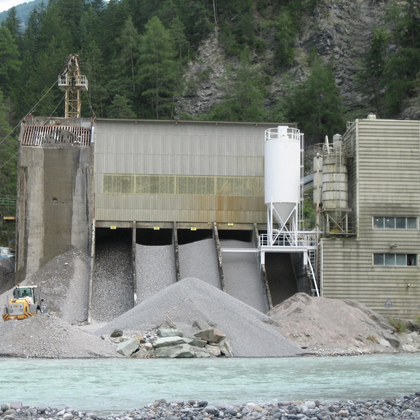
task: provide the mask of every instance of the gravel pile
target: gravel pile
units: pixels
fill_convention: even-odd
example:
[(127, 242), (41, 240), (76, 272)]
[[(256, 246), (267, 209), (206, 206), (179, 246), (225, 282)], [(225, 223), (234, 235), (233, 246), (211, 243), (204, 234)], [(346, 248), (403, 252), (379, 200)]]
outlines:
[(11, 258), (0, 258), (0, 294), (4, 293), (13, 287), (15, 283), (14, 273), (14, 269), (15, 257)]
[(109, 334), (116, 329), (126, 330), (143, 333), (159, 326), (165, 321), (172, 321), (183, 331), (185, 336), (192, 336), (196, 331), (191, 328), (194, 321), (204, 321), (222, 331), (231, 342), (234, 356), (241, 357), (274, 357), (293, 356), (301, 354), (301, 349), (287, 341), (272, 325), (273, 321), (258, 311), (216, 288), (198, 279), (190, 278), (176, 283), (158, 293), (96, 331), (96, 334)]
[(398, 350), (412, 352), (420, 350), (420, 339), (417, 331), (409, 334), (397, 334), (395, 329), (388, 320), (357, 301), (331, 299), (319, 297), (311, 297), (303, 293), (299, 293), (278, 305), (267, 314), (278, 323), (278, 331), (291, 341), (308, 351), (323, 355), (363, 354), (367, 353), (388, 352), (392, 353)]
[(92, 305), (92, 320), (99, 322), (108, 322), (134, 307), (134, 286), (132, 254), (130, 241), (119, 240), (115, 238), (108, 238), (96, 243), (95, 268), (93, 282)]
[(213, 239), (207, 239), (179, 246), (180, 271), (181, 279), (188, 278), (197, 278), (208, 283), (217, 288), (221, 288), (215, 244)]
[(69, 420), (76, 419), (110, 420), (119, 419), (129, 420), (156, 419), (186, 419), (209, 420), (213, 418), (238, 419), (290, 419), (313, 420), (369, 419), (373, 420), (388, 419), (399, 419), (416, 420), (420, 419), (420, 391), (415, 394), (398, 398), (390, 398), (372, 401), (321, 402), (317, 401), (294, 402), (288, 401), (264, 404), (249, 403), (242, 405), (229, 405), (211, 406), (205, 401), (180, 401), (169, 403), (164, 399), (158, 399), (153, 404), (120, 414), (112, 414), (105, 417), (101, 417), (93, 413), (80, 412), (68, 407), (64, 409), (54, 409), (47, 407), (28, 407), (13, 409), (7, 404), (1, 404), (0, 409), (1, 418), (33, 420), (43, 418), (49, 418)]
[[(73, 248), (68, 251), (56, 257), (40, 269), (34, 274), (23, 281), (20, 285), (37, 285), (37, 291), (44, 300), (49, 311), (71, 324), (80, 324), (87, 320), (88, 299), (90, 270), (90, 258), (85, 254), (79, 250)], [(11, 289), (0, 296), (1, 309), (10, 297), (11, 298), (13, 289)]]
[(51, 314), (40, 314), (22, 321), (13, 320), (5, 322), (0, 321), (0, 356), (5, 357), (28, 357), (51, 358), (79, 358), (102, 357), (119, 357), (111, 343), (91, 334), (84, 332), (78, 326), (73, 326)]
[[(234, 297), (251, 306), (263, 313), (268, 312), (268, 307), (266, 301), (259, 269), (259, 264), (255, 253), (228, 253), (224, 252), (222, 256), (223, 260), (223, 269), (227, 293)], [(220, 243), (221, 248), (253, 248), (252, 243), (234, 240), (221, 240)]]
[(137, 303), (142, 302), (172, 284), (176, 281), (175, 262), (174, 249), (172, 245), (164, 246), (147, 246), (136, 244), (136, 283)]

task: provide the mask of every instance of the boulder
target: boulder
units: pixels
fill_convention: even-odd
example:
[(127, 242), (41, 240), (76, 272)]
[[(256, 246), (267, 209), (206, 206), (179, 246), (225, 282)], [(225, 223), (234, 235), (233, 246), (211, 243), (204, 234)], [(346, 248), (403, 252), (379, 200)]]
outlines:
[(132, 354), (132, 357), (137, 358), (147, 359), (156, 357), (156, 354), (153, 348), (150, 349), (145, 347), (146, 346), (141, 346), (136, 352)]
[(165, 329), (159, 328), (157, 331), (158, 338), (159, 337), (183, 337), (183, 333), (181, 330), (177, 329)]
[(212, 328), (207, 328), (209, 329), (201, 330), (193, 335), (198, 338), (199, 338), (208, 342), (213, 342), (214, 338), (214, 329)]
[(193, 347), (187, 344), (179, 344), (181, 345), (160, 347), (156, 349), (156, 358), (192, 358), (196, 357)]
[(201, 320), (197, 320), (193, 322), (192, 326), (200, 331), (204, 330), (211, 329), (211, 326), (206, 322)]
[(203, 348), (206, 346), (207, 342), (207, 341), (199, 339), (200, 338), (194, 338), (189, 344), (196, 347)]
[(135, 339), (137, 338), (133, 338), (122, 342), (117, 345), (117, 351), (118, 353), (128, 357), (138, 349), (140, 345), (139, 340)]
[(228, 357), (232, 357), (234, 356), (233, 352), (232, 347), (229, 340), (226, 337), (225, 339), (218, 343), (217, 342), (217, 346), (220, 350), (221, 354), (221, 356)]
[(153, 344), (153, 345), (156, 349), (158, 348), (172, 346), (183, 344), (186, 344), (186, 341), (191, 341), (183, 337), (179, 337), (177, 336), (175, 337), (166, 337), (158, 338)]
[(213, 341), (212, 339), (211, 343), (218, 343), (225, 339), (226, 337), (227, 336), (220, 331), (216, 329), (214, 329), (213, 336)]
[(221, 355), (221, 351), (219, 347), (215, 345), (211, 345), (209, 344), (205, 346), (205, 349), (209, 352), (211, 356), (216, 357), (220, 357)]
[(22, 402), (13, 402), (10, 404), (10, 408), (15, 410), (20, 409), (24, 406), (23, 405)]
[(123, 334), (123, 330), (119, 329), (115, 329), (115, 330), (111, 332), (110, 337), (114, 338), (121, 337), (122, 337)]

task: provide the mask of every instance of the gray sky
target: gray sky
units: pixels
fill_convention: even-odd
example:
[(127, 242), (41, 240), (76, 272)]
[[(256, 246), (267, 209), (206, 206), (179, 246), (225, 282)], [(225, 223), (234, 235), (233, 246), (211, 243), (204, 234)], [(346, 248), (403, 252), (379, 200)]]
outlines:
[(2, 12), (9, 9), (14, 6), (16, 6), (22, 3), (24, 3), (29, 1), (31, 0), (0, 0), (0, 12)]

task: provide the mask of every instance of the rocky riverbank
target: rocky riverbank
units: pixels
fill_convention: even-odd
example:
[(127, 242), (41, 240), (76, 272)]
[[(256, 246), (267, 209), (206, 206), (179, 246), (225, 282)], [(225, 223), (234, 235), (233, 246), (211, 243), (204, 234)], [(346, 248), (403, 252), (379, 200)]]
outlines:
[(22, 406), (22, 403), (2, 404), (0, 408), (0, 418), (7, 420), (43, 420), (47, 419), (64, 420), (90, 419), (95, 420), (111, 420), (174, 419), (209, 420), (214, 418), (235, 419), (275, 419), (284, 420), (288, 419), (313, 420), (355, 419), (366, 420), (397, 419), (420, 419), (420, 391), (415, 394), (398, 398), (389, 398), (378, 400), (335, 402), (307, 401), (282, 401), (274, 403), (262, 404), (249, 403), (242, 405), (229, 405), (217, 406), (209, 405), (207, 401), (182, 401), (168, 402), (164, 399), (159, 399), (147, 406), (122, 413), (103, 415), (99, 413), (80, 412), (70, 407), (58, 409), (43, 406), (35, 407)]

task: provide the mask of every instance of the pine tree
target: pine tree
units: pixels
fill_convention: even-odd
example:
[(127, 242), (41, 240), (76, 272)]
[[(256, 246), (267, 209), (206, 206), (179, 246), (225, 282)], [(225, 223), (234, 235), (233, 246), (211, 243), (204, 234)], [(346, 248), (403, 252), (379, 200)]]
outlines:
[(109, 118), (118, 118), (133, 119), (137, 117), (131, 107), (130, 100), (124, 96), (116, 94), (114, 98), (111, 105), (108, 107), (107, 114)]
[(14, 39), (8, 27), (5, 25), (0, 27), (0, 87), (6, 96), (14, 96), (16, 85), (18, 81), (16, 77), (20, 70), (21, 64), (19, 51)]
[(172, 42), (170, 32), (164, 27), (159, 18), (155, 16), (149, 20), (145, 28), (147, 32), (141, 37), (140, 48), (140, 56), (138, 72), (143, 97), (146, 98), (152, 107), (156, 119), (172, 117), (174, 101), (175, 96), (180, 86), (181, 76), (180, 67), (175, 58), (177, 54)]
[(136, 90), (136, 69), (138, 57), (139, 41), (139, 36), (130, 16), (125, 23), (121, 35), (118, 39), (118, 44), (120, 48), (120, 52), (119, 56), (120, 64), (122, 69), (121, 73), (126, 75), (125, 69), (127, 69), (129, 76), (131, 80), (131, 83), (133, 94)]
[(385, 88), (385, 71), (387, 59), (387, 52), (388, 36), (386, 31), (382, 29), (375, 30), (375, 32), (369, 48), (362, 60), (361, 65), (357, 73), (356, 79), (363, 96), (367, 99), (369, 105), (373, 107), (372, 111), (374, 111), (380, 115), (382, 115), (384, 111), (383, 106), (383, 99)]

